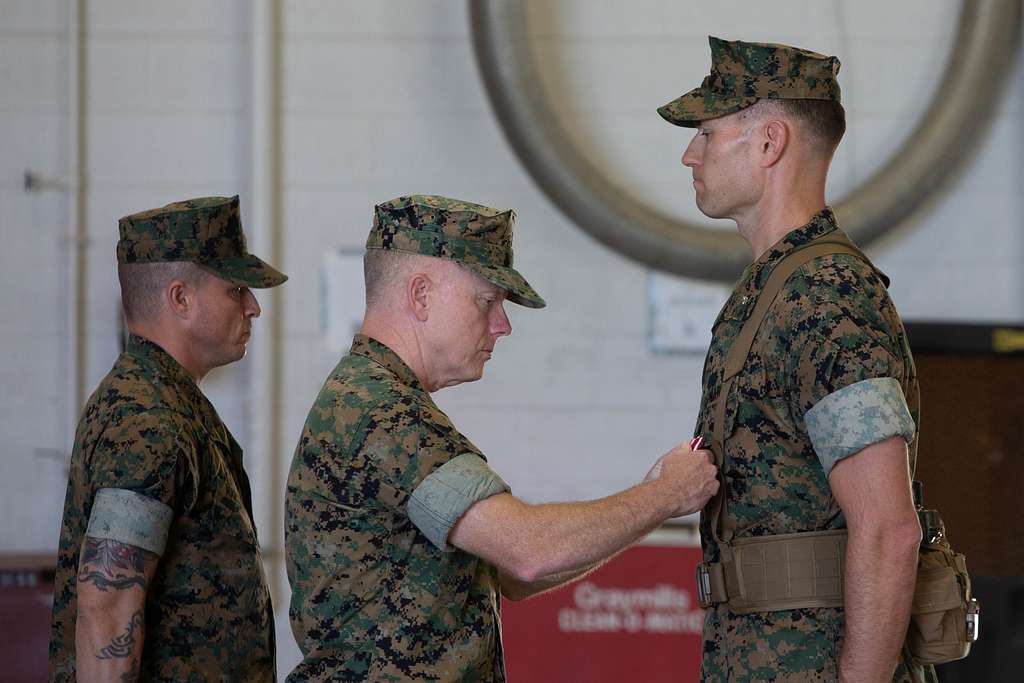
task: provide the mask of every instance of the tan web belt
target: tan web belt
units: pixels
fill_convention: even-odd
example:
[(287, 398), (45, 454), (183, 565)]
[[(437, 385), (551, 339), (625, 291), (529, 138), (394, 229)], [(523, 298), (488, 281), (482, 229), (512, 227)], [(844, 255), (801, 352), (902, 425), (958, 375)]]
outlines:
[(847, 538), (847, 530), (832, 530), (735, 539), (730, 544), (721, 544), (723, 562), (717, 563), (700, 563), (696, 574), (699, 604), (703, 609), (726, 602), (732, 612), (741, 614), (802, 608), (839, 607), (843, 605), (842, 580)]

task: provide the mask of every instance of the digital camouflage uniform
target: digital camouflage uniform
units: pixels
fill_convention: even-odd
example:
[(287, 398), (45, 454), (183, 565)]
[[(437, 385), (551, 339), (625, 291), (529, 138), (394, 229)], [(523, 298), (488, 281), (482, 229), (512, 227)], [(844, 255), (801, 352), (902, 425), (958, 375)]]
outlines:
[[(727, 511), (738, 538), (846, 528), (846, 522), (829, 486), (828, 473), (837, 461), (885, 438), (900, 435), (908, 441), (911, 472), (916, 462), (920, 406), (917, 379), (905, 331), (879, 272), (859, 257), (835, 253), (810, 260), (789, 278), (760, 326), (743, 369), (734, 381), (726, 405), (723, 477)], [(796, 609), (736, 615), (725, 602), (707, 609), (703, 632), (702, 681), (835, 681), (844, 622), (842, 608)], [(767, 97), (839, 100), (838, 59), (784, 46), (711, 40), (713, 70), (702, 86), (658, 109), (662, 116), (676, 125), (695, 126), (702, 120), (734, 112)], [(794, 230), (747, 267), (714, 324), (712, 341), (703, 370), (703, 395), (695, 434), (712, 436), (725, 358), (774, 268), (790, 251), (815, 239), (839, 232), (832, 210), (826, 207), (804, 226)], [(721, 558), (707, 509), (700, 517), (704, 561), (717, 563)], [(894, 681), (935, 681), (933, 667), (919, 668), (913, 680), (902, 661), (894, 675)]]
[[(400, 680), (435, 677), (442, 680), (502, 680), (497, 573), (492, 565), (467, 553), (438, 548), (409, 518), (410, 497), (428, 476), (463, 453), (483, 457), (476, 447), (459, 433), (399, 357), (377, 341), (359, 334), (320, 392), (306, 422), (288, 481), (286, 530), (289, 579), (293, 590), (290, 614), (295, 635), (305, 658), (288, 680)], [(479, 491), (490, 495), (507, 489), (496, 477)], [(473, 503), (478, 497), (467, 492), (466, 500)]]
[[(454, 427), (401, 358), (379, 341), (360, 334), (326, 381), (308, 415), (290, 470), (286, 499), (286, 542), (288, 575), (292, 590), (290, 616), (293, 632), (304, 657), (288, 681), (503, 681), (497, 568), (487, 562), (451, 546), (446, 540), (451, 527), (473, 503), (508, 489), (475, 446)], [(511, 265), (512, 213), (441, 197), (411, 196), (379, 204), (366, 248), (404, 251), (453, 260), (509, 291), (509, 299), (535, 308), (545, 305), (543, 301)]]
[[(253, 520), (249, 480), (243, 468), (241, 449), (188, 372), (156, 343), (132, 334), (124, 351), (86, 404), (75, 438), (59, 544), (50, 648), (50, 680), (75, 681), (75, 636), (79, 555), (99, 489), (114, 489), (141, 494), (152, 506), (169, 511), (167, 539), (145, 598), (145, 628), (140, 676), (141, 681), (271, 681), (275, 679), (275, 642), (272, 611)], [(255, 286), (273, 286), (286, 277), (245, 252), (238, 214), (238, 197), (194, 199), (121, 219), (118, 262), (196, 261), (222, 277)]]

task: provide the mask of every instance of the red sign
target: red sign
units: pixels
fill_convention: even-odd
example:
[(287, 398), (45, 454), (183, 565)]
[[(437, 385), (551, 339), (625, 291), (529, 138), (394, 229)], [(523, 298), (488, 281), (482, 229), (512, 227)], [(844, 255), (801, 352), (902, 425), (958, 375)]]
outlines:
[(703, 614), (696, 601), (694, 569), (700, 559), (700, 549), (693, 547), (641, 545), (629, 549), (587, 577), (559, 590), (520, 602), (502, 601), (502, 631), (508, 677), (511, 683), (556, 681), (589, 683), (630, 681), (686, 683), (699, 680), (699, 671)]

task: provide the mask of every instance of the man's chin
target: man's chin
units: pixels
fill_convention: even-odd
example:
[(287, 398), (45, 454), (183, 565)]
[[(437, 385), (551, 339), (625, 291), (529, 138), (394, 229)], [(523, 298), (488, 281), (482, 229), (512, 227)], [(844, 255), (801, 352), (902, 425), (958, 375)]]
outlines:
[(703, 202), (702, 203), (699, 198), (696, 203), (698, 210), (707, 217), (713, 219), (721, 219), (727, 217), (724, 212)]
[(450, 380), (443, 385), (445, 388), (455, 386), (464, 383), (479, 381), (482, 378), (483, 370), (482, 366), (477, 373), (471, 374), (468, 373), (464, 376)]
[(236, 362), (244, 358), (247, 352), (247, 344), (243, 342), (233, 348), (228, 352), (224, 354), (221, 366)]

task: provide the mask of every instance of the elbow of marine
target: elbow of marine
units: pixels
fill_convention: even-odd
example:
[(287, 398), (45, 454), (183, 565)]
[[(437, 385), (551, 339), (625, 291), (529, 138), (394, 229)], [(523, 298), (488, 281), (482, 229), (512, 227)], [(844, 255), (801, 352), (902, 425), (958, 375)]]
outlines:
[(922, 542), (922, 531), (916, 514), (895, 519), (884, 525), (881, 530), (880, 543), (891, 549), (909, 553), (915, 552)]
[(546, 574), (541, 563), (535, 557), (525, 556), (521, 556), (510, 561), (504, 569), (519, 582), (527, 583), (531, 583), (540, 579)]
[(908, 547), (915, 549), (919, 547), (923, 539), (922, 529), (919, 521), (915, 513), (914, 519), (908, 521), (900, 527), (899, 537), (901, 544), (904, 544)]
[(540, 542), (528, 542), (517, 544), (510, 544), (509, 549), (503, 569), (518, 581), (525, 583), (531, 583), (539, 580), (557, 571), (560, 561), (558, 549), (549, 547), (545, 544)]

